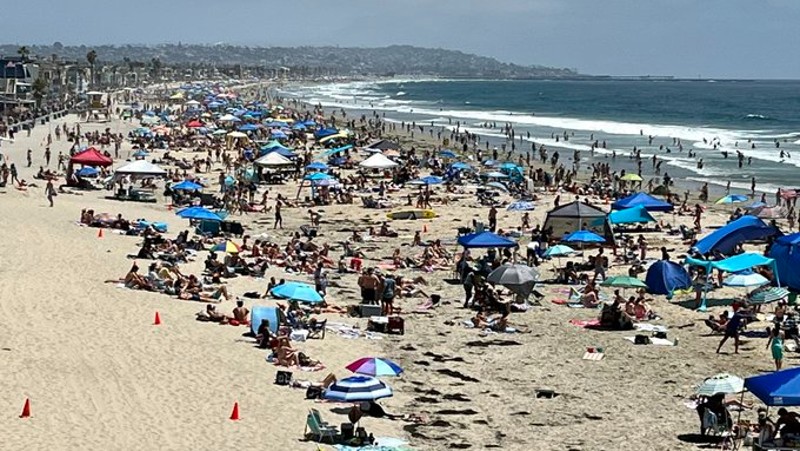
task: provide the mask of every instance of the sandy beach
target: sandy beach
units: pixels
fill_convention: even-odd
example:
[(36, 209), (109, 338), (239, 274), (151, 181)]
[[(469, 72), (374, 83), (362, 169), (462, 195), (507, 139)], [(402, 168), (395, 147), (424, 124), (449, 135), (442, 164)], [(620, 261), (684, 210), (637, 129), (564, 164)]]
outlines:
[[(0, 400), (0, 433), (4, 449), (201, 449), (245, 448), (315, 450), (318, 444), (301, 441), (308, 408), (319, 408), (329, 424), (345, 423), (350, 405), (305, 400), (305, 391), (273, 384), (279, 368), (265, 360), (265, 352), (243, 337), (244, 328), (195, 321), (195, 315), (206, 305), (148, 292), (125, 289), (104, 281), (125, 276), (141, 238), (82, 226), (78, 222), (81, 209), (168, 223), (170, 238), (189, 227), (187, 221), (176, 216), (160, 192), (154, 205), (107, 200), (107, 190), (58, 195), (49, 209), (42, 181), (32, 179), (42, 161), (48, 126), (36, 126), (29, 138), (19, 134), (14, 143), (2, 142), (0, 152), (19, 168), (20, 178), (38, 184), (23, 191), (10, 186), (0, 189), (0, 227), (6, 240), (0, 261), (0, 380), (5, 381)], [(658, 295), (652, 305), (678, 346), (637, 346), (624, 339), (633, 331), (595, 331), (569, 324), (570, 319), (593, 320), (600, 311), (552, 304), (569, 293), (565, 285), (545, 284), (536, 288), (544, 294), (541, 305), (511, 316), (511, 322), (529, 333), (487, 334), (463, 326), (474, 314), (463, 308), (463, 286), (447, 282), (453, 269), (424, 273), (413, 268), (395, 271), (408, 278), (423, 276), (425, 293), (442, 295), (441, 305), (426, 314), (409, 313), (426, 300), (424, 296), (397, 300), (405, 313), (406, 335), (383, 335), (378, 339), (348, 339), (330, 331), (324, 340), (309, 340), (296, 346), (326, 366), (318, 372), (294, 372), (294, 378), (319, 381), (330, 372), (345, 378), (347, 363), (364, 356), (385, 356), (406, 369), (402, 377), (389, 379), (395, 395), (381, 402), (388, 412), (426, 416), (425, 424), (365, 417), (361, 424), (374, 436), (404, 438), (413, 449), (659, 450), (700, 449), (684, 437), (698, 432), (697, 412), (685, 405), (697, 384), (712, 375), (726, 371), (743, 377), (772, 369), (772, 361), (762, 339), (745, 339), (739, 355), (733, 355), (731, 343), (715, 354), (720, 336), (711, 336), (702, 320), (727, 308), (714, 306), (705, 315), (692, 309), (694, 294), (678, 296), (670, 302)], [(447, 205), (434, 203), (435, 219), (391, 222), (399, 237), (380, 237), (362, 245), (368, 247), (367, 266), (389, 261), (395, 248), (408, 255), (421, 253), (408, 245), (418, 230), (426, 240), (442, 239), (449, 251), (456, 252), (456, 230), (487, 219), (488, 209), (475, 200), (473, 187), (463, 186), (463, 192), (449, 195), (435, 186), (436, 197), (449, 196)], [(319, 242), (337, 243), (386, 220), (386, 210), (364, 209), (360, 203), (323, 206)], [(284, 209), (284, 230), (273, 230), (271, 213), (236, 214), (252, 238), (267, 235), (275, 243), (285, 243), (300, 225), (308, 223), (306, 207)], [(288, 274), (275, 265), (261, 278), (237, 277), (226, 284), (235, 297), (251, 291), (264, 292), (270, 277), (314, 283), (308, 274)], [(329, 301), (341, 306), (359, 303), (357, 275), (330, 273)], [(649, 257), (658, 259), (659, 247), (668, 246), (675, 261), (687, 251), (679, 237), (650, 234)], [(125, 134), (140, 124), (114, 118), (108, 123), (81, 123), (82, 131), (110, 129)], [(547, 192), (530, 213), (532, 224), (541, 224), (556, 195)], [(725, 222), (731, 208), (706, 211), (703, 234)], [(294, 200), (298, 184), (268, 185), (270, 206), (278, 193)], [(500, 228), (520, 227), (521, 213), (499, 210)], [(184, 274), (201, 274), (205, 252), (180, 268)], [(327, 320), (366, 328), (366, 320), (325, 313)], [(693, 217), (664, 214), (658, 220), (691, 227)], [(581, 359), (589, 346), (605, 349), (601, 362)], [(742, 295), (742, 289), (725, 288), (714, 292), (714, 299)], [(540, 265), (541, 279), (553, 279), (553, 261)], [(32, 418), (18, 419), (26, 397), (31, 401)], [(53, 153), (70, 151), (64, 137), (52, 145)], [(389, 194), (400, 206), (412, 188)], [(234, 402), (239, 402), (241, 421), (229, 421)], [(246, 300), (246, 305), (276, 305), (273, 299)], [(24, 167), (26, 149), (33, 150), (33, 167)], [(628, 265), (611, 266), (609, 274), (627, 273)], [(558, 394), (552, 399), (535, 396), (541, 388)], [(217, 308), (228, 314), (235, 304), (225, 300)], [(133, 152), (128, 140), (121, 147), (124, 157)], [(72, 115), (62, 120), (71, 128), (79, 119)], [(765, 329), (767, 322), (750, 325), (751, 330)], [(404, 134), (400, 139), (407, 148), (411, 140)], [(152, 325), (157, 311), (163, 324)], [(432, 146), (431, 142), (416, 140), (418, 146)], [(523, 247), (530, 241), (529, 233), (520, 242)], [(754, 409), (742, 415), (754, 420)], [(607, 209), (599, 198), (591, 201)], [(792, 354), (785, 366), (796, 363)]]

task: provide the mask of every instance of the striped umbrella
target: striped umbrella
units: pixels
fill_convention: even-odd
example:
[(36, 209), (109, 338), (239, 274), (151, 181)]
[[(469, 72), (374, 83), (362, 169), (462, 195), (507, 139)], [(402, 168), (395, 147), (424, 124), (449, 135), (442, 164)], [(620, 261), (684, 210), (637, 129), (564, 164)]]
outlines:
[(371, 357), (365, 357), (355, 361), (346, 366), (347, 369), (354, 373), (371, 376), (398, 376), (404, 371), (399, 365), (392, 361), (387, 359)]
[(759, 304), (764, 304), (778, 301), (785, 298), (789, 295), (789, 291), (787, 289), (779, 287), (765, 287), (753, 291), (749, 295), (749, 299), (752, 303)]
[(240, 246), (229, 240), (225, 241), (226, 242), (219, 243), (212, 247), (211, 251), (228, 253), (230, 254), (239, 253), (241, 250)]
[(392, 396), (392, 391), (390, 387), (380, 380), (367, 376), (352, 376), (338, 381), (325, 390), (323, 394), (324, 399), (346, 402), (367, 401), (371, 401)]
[(712, 396), (716, 394), (730, 394), (739, 393), (744, 390), (744, 381), (742, 378), (726, 373), (721, 373), (704, 380), (698, 387), (696, 393), (700, 395), (708, 396)]

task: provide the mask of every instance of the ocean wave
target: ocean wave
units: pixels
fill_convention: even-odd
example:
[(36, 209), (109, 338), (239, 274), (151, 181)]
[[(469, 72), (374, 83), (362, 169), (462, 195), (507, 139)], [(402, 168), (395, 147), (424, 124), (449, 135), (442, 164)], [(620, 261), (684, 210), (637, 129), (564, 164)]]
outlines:
[(405, 96), (407, 93), (403, 91), (399, 91), (394, 95), (398, 97)]
[[(728, 182), (726, 180), (717, 178), (693, 177), (686, 177), (686, 180), (702, 183), (706, 183), (725, 188)], [(744, 194), (748, 194), (750, 191), (750, 182), (732, 182), (730, 183), (732, 190), (736, 190)], [(762, 193), (775, 193), (780, 187), (773, 184), (764, 184), (758, 183), (755, 192)]]
[(776, 120), (768, 116), (759, 114), (747, 114), (741, 119), (745, 120), (764, 121), (773, 121)]

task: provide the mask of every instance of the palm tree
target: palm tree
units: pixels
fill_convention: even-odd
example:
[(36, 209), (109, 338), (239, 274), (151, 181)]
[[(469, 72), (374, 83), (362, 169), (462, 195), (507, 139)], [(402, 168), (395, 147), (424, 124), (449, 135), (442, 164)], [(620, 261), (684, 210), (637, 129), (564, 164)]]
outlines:
[(37, 102), (40, 106), (42, 99), (47, 95), (48, 85), (47, 81), (40, 77), (33, 82), (32, 87), (32, 91), (33, 95)]
[(97, 57), (97, 52), (93, 49), (87, 53), (86, 58), (91, 67), (91, 84), (94, 84), (95, 80), (95, 64)]
[(30, 49), (26, 46), (22, 46), (18, 48), (17, 53), (19, 54), (23, 61), (27, 61), (30, 54)]

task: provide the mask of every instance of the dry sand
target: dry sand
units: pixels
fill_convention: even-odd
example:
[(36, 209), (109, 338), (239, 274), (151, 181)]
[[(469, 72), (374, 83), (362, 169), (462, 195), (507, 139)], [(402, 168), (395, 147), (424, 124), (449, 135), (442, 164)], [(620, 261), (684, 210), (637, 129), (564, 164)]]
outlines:
[[(188, 225), (166, 209), (163, 199), (157, 204), (122, 203), (101, 199), (107, 192), (57, 196), (55, 208), (48, 208), (41, 186), (22, 192), (10, 187), (0, 194), (0, 225), (5, 241), (0, 257), (0, 361), (0, 435), (5, 449), (316, 449), (316, 444), (300, 442), (307, 410), (317, 406), (330, 423), (346, 422), (342, 405), (306, 402), (303, 391), (273, 385), (276, 368), (264, 360), (265, 353), (240, 336), (244, 329), (196, 322), (193, 315), (204, 308), (203, 304), (179, 301), (162, 295), (121, 289), (103, 281), (125, 275), (139, 239), (110, 233), (99, 239), (96, 230), (75, 225), (82, 208), (169, 223), (171, 237)], [(552, 305), (557, 286), (546, 285), (543, 306), (512, 316), (512, 322), (530, 327), (532, 333), (484, 336), (459, 324), (472, 314), (460, 308), (462, 287), (443, 282), (449, 271), (422, 274), (429, 282), (426, 292), (443, 294), (444, 304), (431, 315), (407, 315), (405, 336), (391, 336), (379, 341), (347, 340), (335, 335), (300, 344), (299, 348), (328, 366), (326, 372), (295, 373), (295, 377), (319, 381), (329, 371), (345, 377), (344, 365), (361, 356), (380, 355), (395, 359), (407, 370), (402, 378), (390, 381), (396, 396), (381, 403), (392, 413), (424, 413), (431, 418), (428, 425), (412, 425), (399, 421), (365, 419), (362, 425), (377, 436), (407, 437), (415, 449), (441, 449), (636, 450), (697, 449), (678, 437), (698, 431), (697, 414), (682, 404), (700, 380), (723, 370), (744, 376), (773, 367), (764, 340), (749, 340), (740, 355), (714, 353), (719, 337), (707, 337), (701, 313), (659, 299), (653, 306), (680, 341), (677, 347), (635, 346), (621, 338), (632, 333), (588, 331), (568, 324), (570, 318), (591, 319), (599, 312)], [(432, 221), (393, 222), (402, 237), (379, 242), (370, 257), (383, 261), (426, 224), (425, 238), (454, 238), (456, 227), (486, 217), (486, 209), (470, 199), (436, 209), (442, 216)], [(321, 240), (336, 242), (349, 235), (342, 228), (380, 223), (385, 212), (353, 206), (325, 206)], [(30, 137), (3, 144), (0, 151), (20, 166), (28, 147), (34, 150), (34, 167), (19, 171), (29, 182), (43, 160), (43, 141), (48, 129), (39, 125)], [(285, 210), (286, 231), (271, 231), (271, 214), (243, 216), (251, 237), (266, 232), (282, 243), (297, 226), (308, 221), (303, 209)], [(339, 304), (358, 303), (355, 275), (332, 279), (345, 288), (330, 288), (330, 298)], [(241, 277), (229, 283), (235, 295), (265, 288), (265, 281)], [(606, 359), (597, 363), (580, 359), (588, 345), (606, 348)], [(500, 227), (518, 226), (520, 213), (500, 212)], [(132, 125), (113, 122), (109, 125), (82, 124), (83, 131), (107, 127), (124, 132)], [(534, 224), (542, 220), (552, 200), (548, 197), (531, 216)], [(535, 399), (536, 388), (553, 389), (561, 395), (553, 399)], [(26, 397), (32, 400), (33, 418), (17, 419)], [(234, 401), (239, 402), (243, 419), (236, 423), (228, 420)], [(200, 273), (201, 260), (182, 267), (184, 273)], [(271, 189), (295, 197), (295, 184)], [(310, 280), (271, 269), (268, 276)], [(365, 321), (330, 315), (331, 320), (365, 325)], [(399, 300), (407, 312), (423, 299)], [(64, 141), (53, 144), (54, 155), (70, 147)], [(152, 326), (155, 312), (159, 311), (164, 325)], [(226, 301), (219, 308), (227, 313), (234, 305)], [(421, 275), (414, 270), (400, 270), (405, 276)], [(551, 277), (549, 262), (542, 277)]]

